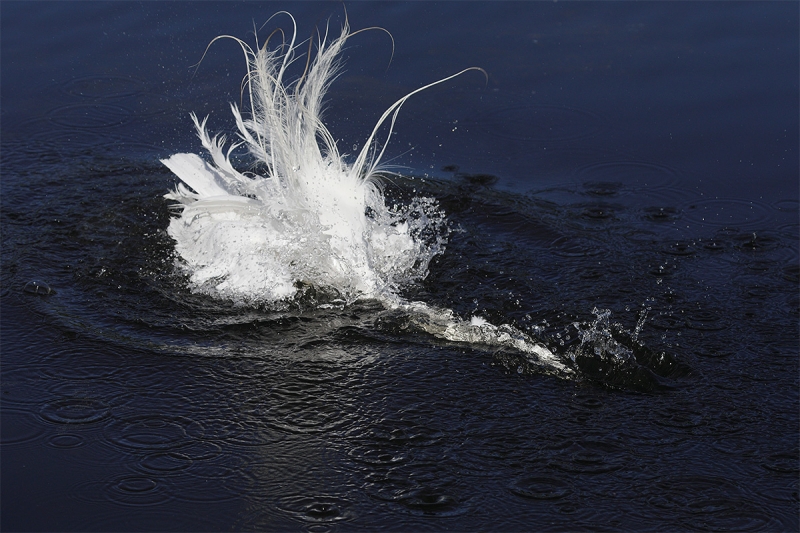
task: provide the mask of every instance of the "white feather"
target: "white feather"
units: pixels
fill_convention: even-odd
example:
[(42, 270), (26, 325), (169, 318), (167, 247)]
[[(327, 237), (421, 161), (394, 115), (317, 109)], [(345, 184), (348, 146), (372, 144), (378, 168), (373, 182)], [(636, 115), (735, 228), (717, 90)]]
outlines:
[[(297, 58), (296, 25), (290, 14), (294, 28), (289, 42), (271, 50), (267, 43), (254, 49), (238, 38), (227, 36), (240, 44), (249, 70), (243, 82), (251, 105), (246, 118), (235, 105), (231, 106), (240, 141), (224, 152), (225, 137), (209, 137), (204, 120), (191, 116), (202, 144), (211, 157), (210, 163), (193, 154), (176, 154), (162, 161), (191, 191), (179, 184), (166, 198), (179, 201), (180, 216), (172, 219), (168, 230), (197, 290), (239, 299), (276, 301), (292, 296), (299, 283), (333, 288), (347, 300), (393, 295), (397, 287), (426, 275), (429, 260), (443, 249), (446, 236), (444, 220), (433, 202), (417, 198), (411, 206), (388, 208), (375, 178), (399, 109), (410, 96), (471, 69), (417, 89), (394, 103), (380, 118), (352, 165), (343, 159), (331, 134), (321, 119), (324, 95), (339, 71), (341, 50), (351, 34), (346, 20), (339, 37), (328, 41), (327, 31), (316, 40), (317, 51), (300, 78), (287, 83), (287, 70)], [(230, 152), (239, 145), (246, 146), (263, 175), (241, 173), (231, 165)], [(383, 145), (375, 140), (380, 129), (389, 120), (389, 131)]]
[[(350, 33), (346, 21), (339, 37), (328, 42), (327, 32), (316, 41), (318, 50), (303, 76), (290, 83), (285, 82), (287, 68), (296, 60), (295, 30), (289, 43), (270, 50), (266, 43), (253, 49), (237, 38), (249, 66), (245, 84), (250, 103), (250, 115), (245, 119), (234, 104), (231, 108), (241, 141), (224, 152), (225, 137), (209, 137), (205, 121), (191, 115), (203, 147), (209, 152), (211, 163), (194, 154), (177, 154), (161, 161), (183, 182), (165, 197), (179, 202), (180, 215), (170, 220), (168, 232), (196, 290), (241, 301), (277, 302), (294, 296), (302, 284), (328, 289), (349, 302), (361, 297), (378, 298), (389, 308), (403, 311), (419, 329), (446, 340), (515, 349), (526, 355), (531, 363), (564, 375), (573, 373), (557, 355), (511, 325), (494, 326), (478, 315), (463, 321), (451, 311), (400, 299), (395, 292), (400, 286), (426, 276), (429, 261), (444, 250), (447, 234), (445, 220), (432, 199), (416, 198), (409, 205), (388, 207), (375, 177), (400, 108), (412, 95), (471, 70), (481, 70), (473, 67), (420, 88), (399, 99), (382, 114), (351, 166), (343, 159), (330, 132), (321, 121), (322, 100), (339, 67), (339, 55)], [(229, 162), (232, 149), (244, 144), (265, 175), (240, 173)], [(385, 143), (375, 141), (382, 125), (389, 124)]]

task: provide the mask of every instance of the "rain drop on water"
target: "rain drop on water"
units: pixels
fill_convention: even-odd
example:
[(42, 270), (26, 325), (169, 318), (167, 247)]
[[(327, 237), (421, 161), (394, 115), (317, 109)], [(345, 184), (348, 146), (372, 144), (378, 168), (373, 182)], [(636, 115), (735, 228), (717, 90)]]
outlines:
[(46, 283), (39, 281), (34, 280), (27, 283), (24, 288), (24, 292), (32, 294), (43, 295), (48, 295), (54, 292)]

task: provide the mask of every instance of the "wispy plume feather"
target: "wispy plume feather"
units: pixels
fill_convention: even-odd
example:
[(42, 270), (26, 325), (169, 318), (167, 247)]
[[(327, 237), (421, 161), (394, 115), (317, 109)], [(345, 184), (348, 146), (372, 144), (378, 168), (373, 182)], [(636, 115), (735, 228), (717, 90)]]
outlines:
[[(176, 240), (176, 250), (196, 289), (236, 299), (276, 301), (294, 297), (301, 286), (323, 287), (347, 301), (363, 297), (392, 297), (400, 286), (425, 276), (430, 258), (444, 250), (447, 234), (446, 223), (433, 200), (418, 198), (403, 206), (387, 206), (376, 176), (400, 108), (414, 94), (475, 68), (465, 70), (415, 90), (394, 103), (381, 116), (352, 164), (344, 159), (322, 118), (324, 96), (340, 71), (342, 48), (352, 34), (346, 17), (339, 37), (329, 39), (329, 27), (309, 41), (305, 69), (301, 77), (288, 82), (288, 70), (304, 55), (297, 52), (306, 44), (296, 42), (296, 22), (289, 13), (279, 12), (291, 19), (292, 31), (287, 41), (282, 31), (273, 33), (265, 42), (254, 47), (231, 35), (213, 39), (233, 39), (240, 45), (248, 68), (242, 85), (250, 108), (245, 116), (235, 104), (230, 105), (240, 138), (226, 149), (226, 136), (209, 136), (205, 121), (191, 115), (201, 143), (211, 157), (209, 162), (193, 154), (176, 154), (162, 161), (183, 181), (166, 197), (179, 202), (180, 215), (172, 220), (167, 232)], [(244, 145), (257, 164), (253, 168), (264, 175), (238, 172), (231, 162), (231, 151)], [(270, 40), (279, 34), (284, 38), (278, 45), (270, 47)], [(383, 126), (389, 130), (382, 141), (377, 140)]]
[[(250, 110), (246, 118), (235, 105), (231, 106), (240, 139), (225, 151), (225, 136), (209, 136), (205, 120), (192, 116), (200, 141), (211, 157), (209, 162), (194, 154), (176, 154), (162, 161), (184, 182), (165, 197), (178, 201), (179, 216), (172, 219), (167, 230), (195, 290), (244, 304), (256, 302), (274, 306), (313, 293), (312, 305), (342, 305), (361, 298), (379, 299), (389, 310), (405, 314), (408, 326), (449, 341), (513, 349), (545, 371), (566, 375), (572, 372), (562, 358), (511, 325), (494, 326), (478, 316), (465, 321), (451, 311), (405, 300), (398, 295), (400, 287), (426, 277), (430, 260), (444, 250), (448, 232), (446, 220), (433, 199), (416, 197), (407, 203), (388, 206), (376, 177), (400, 108), (412, 95), (471, 70), (483, 70), (472, 67), (417, 89), (392, 104), (378, 120), (352, 165), (344, 161), (329, 130), (321, 120), (324, 95), (339, 71), (342, 48), (351, 34), (346, 19), (339, 37), (328, 41), (328, 29), (316, 39), (317, 54), (306, 58), (306, 71), (296, 81), (286, 82), (288, 68), (298, 59), (295, 20), (286, 12), (294, 29), (290, 41), (270, 49), (268, 41), (253, 48), (235, 37), (220, 36), (238, 41), (249, 67), (243, 86), (249, 98)], [(244, 144), (265, 175), (239, 173), (230, 162), (231, 150)], [(378, 138), (383, 125), (388, 130), (382, 143)]]

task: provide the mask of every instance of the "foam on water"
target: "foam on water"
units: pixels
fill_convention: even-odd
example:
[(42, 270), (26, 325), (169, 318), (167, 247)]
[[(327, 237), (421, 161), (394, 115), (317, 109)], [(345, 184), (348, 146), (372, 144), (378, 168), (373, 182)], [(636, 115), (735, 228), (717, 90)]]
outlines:
[[(351, 35), (346, 20), (339, 37), (328, 42), (327, 32), (316, 40), (317, 54), (308, 58), (305, 73), (293, 82), (285, 81), (287, 68), (297, 59), (295, 37), (272, 50), (266, 44), (252, 48), (237, 38), (249, 66), (244, 86), (251, 102), (249, 116), (244, 118), (236, 106), (231, 106), (240, 139), (224, 151), (225, 137), (209, 137), (205, 123), (192, 115), (200, 140), (210, 157), (210, 162), (194, 154), (176, 154), (162, 161), (183, 181), (165, 197), (177, 201), (178, 216), (171, 219), (167, 232), (174, 239), (180, 267), (188, 274), (193, 291), (227, 299), (241, 305), (276, 305), (299, 297), (307, 287), (314, 287), (316, 305), (348, 304), (360, 299), (377, 299), (388, 309), (402, 313), (417, 329), (449, 341), (508, 348), (523, 353), (533, 364), (559, 372), (570, 371), (553, 352), (510, 325), (494, 326), (478, 316), (465, 321), (449, 310), (404, 300), (399, 294), (400, 289), (427, 276), (430, 259), (444, 251), (449, 231), (446, 219), (433, 198), (416, 197), (407, 202), (388, 205), (381, 186), (380, 161), (400, 106), (413, 94), (472, 69), (468, 69), (418, 89), (397, 101), (382, 115), (352, 165), (339, 152), (333, 137), (321, 120), (321, 101), (338, 70), (340, 50)], [(240, 145), (245, 146), (256, 163), (246, 173), (233, 168), (229, 154)], [(386, 143), (375, 140), (385, 122), (388, 130)]]

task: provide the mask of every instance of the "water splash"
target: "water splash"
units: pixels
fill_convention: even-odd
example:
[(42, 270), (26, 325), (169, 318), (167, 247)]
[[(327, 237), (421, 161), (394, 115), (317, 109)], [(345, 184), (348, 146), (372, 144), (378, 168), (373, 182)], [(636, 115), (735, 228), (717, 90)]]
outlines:
[[(289, 42), (271, 49), (266, 42), (253, 48), (235, 37), (225, 36), (240, 44), (249, 69), (242, 85), (251, 105), (247, 117), (231, 105), (239, 137), (225, 152), (226, 137), (208, 135), (206, 121), (191, 117), (210, 162), (194, 154), (177, 154), (161, 161), (182, 180), (166, 198), (176, 201), (177, 216), (170, 219), (168, 234), (174, 239), (180, 267), (187, 273), (193, 290), (244, 305), (278, 306), (291, 302), (317, 307), (346, 306), (360, 300), (378, 300), (388, 313), (379, 321), (393, 329), (421, 332), (449, 342), (515, 352), (515, 366), (569, 377), (588, 360), (620, 366), (636, 359), (631, 350), (616, 340), (608, 328), (608, 312), (598, 312), (594, 324), (575, 324), (582, 338), (579, 347), (563, 355), (553, 352), (545, 344), (509, 324), (495, 325), (476, 315), (465, 321), (452, 311), (417, 302), (409, 302), (400, 295), (402, 289), (426, 277), (431, 259), (444, 251), (450, 230), (445, 216), (434, 199), (419, 196), (389, 204), (381, 184), (381, 159), (400, 108), (410, 96), (475, 68), (470, 68), (415, 90), (397, 101), (384, 112), (351, 165), (339, 151), (333, 136), (321, 120), (323, 96), (338, 72), (340, 51), (351, 34), (346, 19), (339, 37), (329, 41), (327, 29), (315, 42), (318, 51), (313, 57), (310, 48), (302, 77), (287, 82), (287, 68), (298, 58), (295, 20), (285, 12), (295, 27)], [(246, 147), (255, 164), (245, 173), (231, 164), (231, 152), (240, 146)], [(384, 142), (375, 140), (384, 123), (389, 129)]]
[[(445, 218), (433, 199), (416, 197), (407, 202), (388, 205), (382, 190), (381, 159), (400, 108), (411, 95), (473, 69), (467, 69), (409, 93), (384, 111), (353, 163), (349, 165), (321, 118), (323, 96), (338, 72), (342, 48), (351, 34), (346, 19), (339, 37), (328, 41), (327, 30), (316, 40), (317, 54), (306, 57), (306, 68), (300, 78), (287, 82), (287, 68), (297, 59), (296, 25), (290, 14), (286, 13), (295, 28), (289, 42), (271, 49), (268, 42), (254, 48), (234, 37), (222, 36), (239, 42), (249, 68), (243, 84), (250, 101), (249, 116), (243, 117), (236, 105), (231, 105), (239, 139), (225, 150), (225, 136), (210, 136), (203, 121), (192, 115), (197, 132), (212, 161), (207, 161), (194, 154), (176, 154), (162, 161), (182, 181), (166, 198), (177, 201), (178, 216), (170, 221), (168, 233), (175, 241), (181, 267), (188, 273), (194, 290), (245, 304), (280, 302), (294, 298), (302, 287), (313, 286), (350, 304), (359, 298), (392, 299), (400, 288), (426, 276), (430, 260), (444, 250), (448, 232)], [(243, 144), (256, 163), (248, 172), (240, 172), (231, 164), (230, 153)], [(389, 124), (386, 142), (376, 140), (382, 125)]]
[(619, 323), (611, 323), (611, 310), (594, 308), (595, 319), (591, 322), (575, 322), (571, 325), (577, 332), (577, 340), (568, 350), (566, 355), (583, 379), (598, 381), (606, 386), (652, 391), (672, 387), (663, 378), (688, 374), (691, 370), (666, 352), (649, 349), (637, 339), (646, 319), (646, 308), (640, 315), (633, 333), (626, 329)]
[(479, 316), (473, 316), (468, 320), (461, 319), (451, 310), (434, 307), (422, 302), (413, 302), (395, 301), (390, 308), (392, 312), (390, 329), (397, 331), (414, 331), (423, 332), (446, 341), (496, 349), (508, 349), (518, 354), (521, 359), (518, 363), (523, 363), (527, 366), (535, 368), (536, 372), (570, 376), (574, 374), (568, 359), (552, 351), (545, 345), (510, 324), (494, 325)]
[[(593, 308), (592, 312), (595, 316), (595, 320), (591, 324), (576, 322), (571, 325), (578, 331), (580, 344), (570, 353), (573, 361), (578, 357), (589, 354), (609, 361), (615, 364), (623, 364), (636, 360), (630, 348), (620, 343), (614, 336), (609, 321), (611, 310)], [(638, 327), (633, 334), (638, 336), (638, 331), (642, 328)]]

